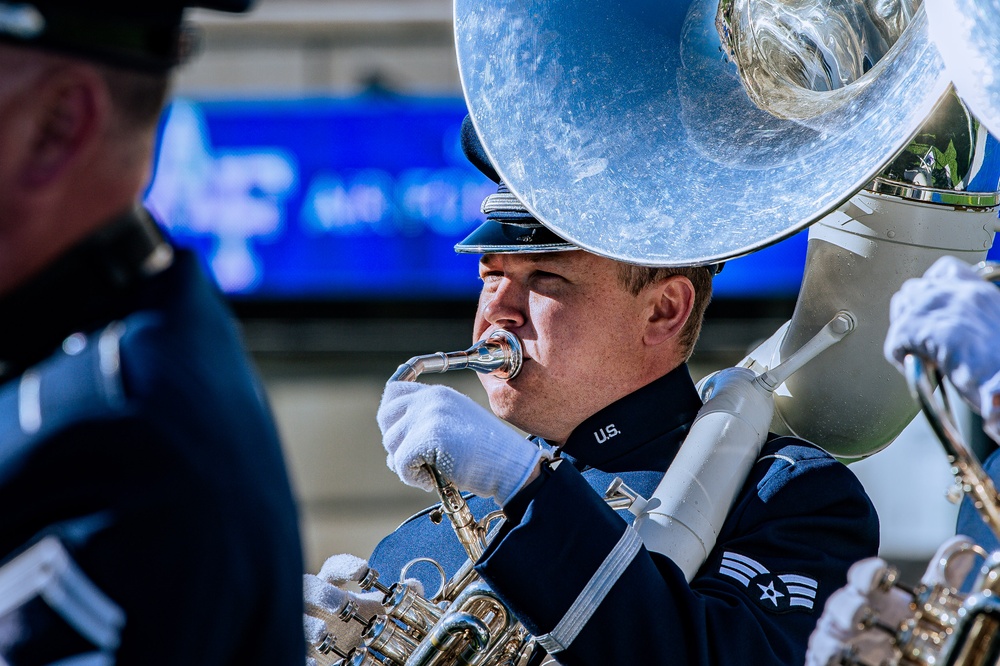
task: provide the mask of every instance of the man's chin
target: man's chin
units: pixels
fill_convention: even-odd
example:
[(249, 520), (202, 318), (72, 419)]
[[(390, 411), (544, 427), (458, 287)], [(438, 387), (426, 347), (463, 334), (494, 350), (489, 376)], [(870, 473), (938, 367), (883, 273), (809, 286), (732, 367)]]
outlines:
[(490, 407), (492, 411), (496, 416), (509, 423), (518, 427), (518, 416), (523, 410), (523, 397), (518, 395), (516, 391), (512, 390), (509, 386), (501, 385), (499, 386), (487, 386), (487, 391)]

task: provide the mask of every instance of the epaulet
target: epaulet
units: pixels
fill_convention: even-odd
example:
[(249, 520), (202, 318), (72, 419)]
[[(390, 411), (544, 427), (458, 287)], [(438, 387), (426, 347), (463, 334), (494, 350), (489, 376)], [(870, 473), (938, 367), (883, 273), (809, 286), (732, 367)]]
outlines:
[(121, 373), (120, 342), (125, 330), (124, 322), (115, 322), (90, 335), (79, 333), (68, 337), (54, 354), (0, 387), (0, 440), (5, 444), (0, 450), (0, 464), (34, 441), (78, 421), (112, 414), (121, 409), (126, 401)]
[[(770, 476), (782, 469), (789, 471), (796, 469), (801, 462), (807, 469), (816, 464), (822, 465), (836, 460), (821, 448), (805, 440), (792, 436), (776, 435), (772, 433), (768, 438), (763, 447), (755, 465), (765, 464), (771, 466), (765, 478)], [(784, 464), (773, 465), (777, 462)]]

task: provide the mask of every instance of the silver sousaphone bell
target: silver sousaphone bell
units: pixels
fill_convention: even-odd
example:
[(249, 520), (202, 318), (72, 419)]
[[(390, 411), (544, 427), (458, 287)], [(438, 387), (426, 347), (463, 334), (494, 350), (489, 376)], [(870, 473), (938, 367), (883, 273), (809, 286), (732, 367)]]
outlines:
[[(705, 264), (735, 258), (785, 238), (836, 208), (871, 180), (904, 147), (948, 89), (943, 65), (927, 35), (924, 12), (917, 12), (900, 36), (882, 37), (874, 25), (855, 30), (855, 2), (741, 2), (729, 0), (729, 26), (722, 26), (739, 46), (739, 53), (723, 42), (717, 23), (719, 0), (638, 1), (621, 3), (556, 0), (456, 0), (456, 43), (462, 82), (471, 116), (486, 149), (508, 186), (546, 225), (586, 250), (623, 261), (672, 266)], [(743, 79), (751, 80), (756, 99), (773, 100), (767, 111), (753, 102)], [(771, 40), (753, 45), (757, 32)]]

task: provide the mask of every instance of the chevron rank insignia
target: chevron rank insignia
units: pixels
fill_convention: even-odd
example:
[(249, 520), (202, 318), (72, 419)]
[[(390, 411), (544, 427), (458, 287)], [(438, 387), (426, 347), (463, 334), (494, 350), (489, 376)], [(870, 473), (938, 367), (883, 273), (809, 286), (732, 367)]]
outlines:
[(761, 607), (772, 612), (786, 612), (796, 610), (813, 611), (818, 584), (815, 579), (797, 574), (774, 574), (756, 560), (740, 554), (726, 551), (723, 555), (719, 573), (735, 580), (746, 590), (748, 595)]

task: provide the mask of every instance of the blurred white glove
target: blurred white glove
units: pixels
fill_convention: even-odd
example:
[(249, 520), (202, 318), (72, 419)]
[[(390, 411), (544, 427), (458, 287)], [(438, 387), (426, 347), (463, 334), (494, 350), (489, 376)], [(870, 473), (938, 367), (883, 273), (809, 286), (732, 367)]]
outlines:
[[(886, 666), (899, 663), (900, 655), (893, 642), (895, 634), (903, 623), (914, 616), (914, 610), (910, 605), (913, 600), (912, 594), (897, 587), (880, 586), (889, 567), (884, 561), (878, 558), (869, 558), (855, 563), (849, 571), (847, 585), (833, 593), (827, 601), (820, 619), (809, 639), (805, 666), (826, 666), (836, 664), (862, 664), (868, 666)], [(959, 546), (971, 547), (972, 543), (966, 536), (955, 536), (943, 543), (931, 559), (921, 582), (929, 586), (940, 584), (958, 589), (975, 559), (972, 550), (966, 551), (969, 556), (953, 557), (946, 568), (943, 563), (946, 553)]]
[(842, 662), (877, 665), (896, 663), (891, 633), (868, 627), (869, 623), (876, 622), (880, 625), (896, 627), (912, 614), (908, 606), (912, 596), (896, 588), (880, 589), (879, 585), (889, 566), (880, 558), (869, 558), (855, 563), (849, 571), (847, 585), (833, 593), (827, 601), (820, 619), (809, 640), (805, 666), (824, 666), (842, 663), (841, 658), (850, 655), (855, 661)]
[(433, 479), (424, 467), (428, 463), (434, 465), (440, 474), (460, 489), (484, 497), (493, 497), (501, 507), (525, 485), (545, 454), (536, 446), (468, 397), (446, 386), (395, 381), (387, 383), (377, 415), (387, 455), (387, 464), (406, 484), (428, 490), (434, 490)]
[(907, 352), (914, 351), (932, 360), (961, 394), (983, 417), (985, 430), (995, 439), (1000, 441), (1000, 289), (976, 275), (968, 265), (951, 256), (944, 256), (932, 265), (921, 278), (907, 280), (892, 298), (890, 308), (890, 323), (884, 348), (886, 358), (900, 367)]
[(315, 660), (318, 666), (326, 666), (340, 658), (330, 649), (331, 643), (341, 652), (346, 653), (358, 646), (365, 626), (355, 620), (345, 621), (338, 616), (351, 601), (357, 606), (356, 614), (368, 620), (384, 611), (382, 604), (383, 594), (377, 590), (358, 594), (344, 588), (351, 583), (355, 583), (363, 578), (368, 569), (368, 561), (349, 554), (342, 554), (329, 557), (321, 569), (319, 576), (305, 574), (303, 578), (303, 589), (305, 606), (304, 625), (308, 657)]

